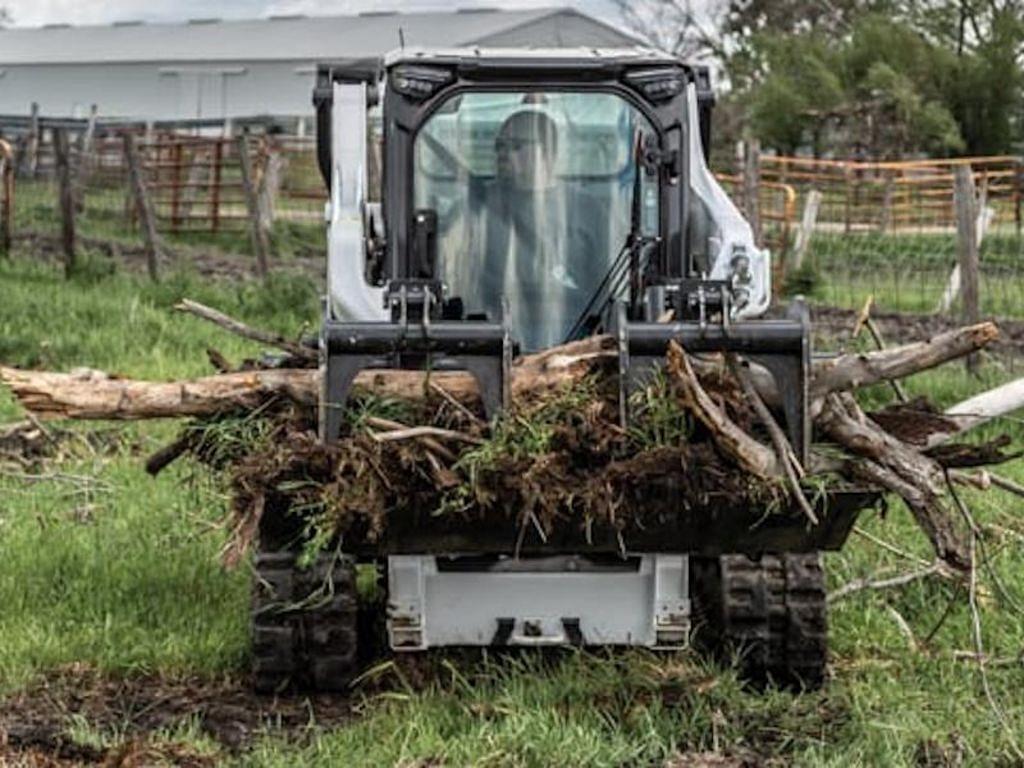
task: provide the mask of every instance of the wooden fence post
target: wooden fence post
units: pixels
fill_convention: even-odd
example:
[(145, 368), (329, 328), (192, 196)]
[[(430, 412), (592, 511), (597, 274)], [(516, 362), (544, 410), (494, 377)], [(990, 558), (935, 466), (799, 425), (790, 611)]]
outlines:
[(853, 201), (851, 197), (853, 190), (852, 178), (853, 178), (852, 170), (848, 165), (844, 164), (843, 168), (844, 178), (844, 233), (849, 234), (852, 228), (853, 206)]
[(204, 146), (195, 144), (187, 158), (189, 168), (180, 201), (180, 216), (186, 223), (192, 219), (194, 207), (201, 188), (209, 188), (207, 177), (212, 153)]
[(53, 128), (53, 139), (56, 176), (59, 188), (59, 208), (61, 224), (61, 240), (66, 276), (71, 276), (75, 270), (76, 265), (75, 205), (70, 166), (70, 148), (66, 128)]
[(252, 245), (257, 259), (257, 274), (263, 279), (269, 274), (268, 255), (270, 250), (268, 233), (263, 225), (263, 218), (260, 212), (259, 196), (249, 155), (249, 143), (247, 134), (241, 134), (237, 140), (237, 146), (243, 186), (246, 200)]
[(811, 189), (807, 195), (800, 225), (797, 233), (792, 256), (792, 261), (788, 271), (795, 272), (801, 268), (810, 244), (817, 218), (822, 197), (822, 193), (816, 189)]
[(258, 188), (261, 219), (265, 228), (269, 233), (276, 217), (277, 203), (281, 185), (281, 171), (283, 162), (282, 153), (283, 149), (270, 141), (264, 141), (261, 153), (262, 161), (262, 171), (259, 178)]
[(1022, 230), (1022, 217), (1021, 212), (1022, 196), (1022, 180), (1024, 180), (1024, 163), (1018, 158), (1014, 163), (1013, 186), (1013, 200), (1016, 232), (1019, 237)]
[[(961, 278), (962, 313), (964, 321), (969, 324), (977, 323), (980, 315), (979, 298), (979, 246), (977, 238), (977, 209), (974, 184), (971, 167), (967, 165), (960, 165), (955, 168), (954, 177), (954, 196), (957, 226), (957, 249)], [(967, 357), (967, 370), (973, 374), (977, 371), (979, 361), (976, 353)]]
[(214, 145), (214, 153), (212, 163), (212, 173), (210, 177), (210, 213), (212, 224), (212, 231), (215, 233), (219, 231), (220, 219), (220, 204), (225, 142), (217, 140)]
[(134, 137), (130, 132), (126, 132), (123, 139), (124, 143), (124, 152), (129, 171), (130, 181), (142, 230), (146, 248), (147, 267), (150, 278), (155, 281), (159, 279), (159, 243), (152, 204), (146, 189), (143, 171), (137, 150)]
[(881, 215), (879, 223), (879, 231), (883, 234), (887, 234), (893, 226), (894, 178), (894, 172), (887, 172), (885, 175), (885, 181), (883, 189), (883, 194)]
[(79, 213), (84, 212), (85, 208), (85, 192), (92, 175), (96, 168), (95, 143), (98, 109), (96, 104), (91, 104), (86, 130), (80, 136), (79, 157), (77, 167), (77, 183), (76, 206)]
[(10, 254), (13, 223), (13, 209), (15, 189), (15, 159), (14, 148), (6, 141), (0, 138), (0, 255), (6, 256)]
[(760, 216), (759, 194), (760, 184), (760, 143), (756, 138), (744, 142), (744, 156), (743, 175), (745, 214), (752, 230), (754, 240), (759, 246), (762, 241), (762, 230)]
[(26, 150), (24, 158), (28, 173), (34, 179), (37, 175), (38, 171), (41, 137), (41, 132), (39, 110), (39, 106), (37, 102), (32, 102), (31, 109), (29, 131), (26, 141)]
[[(983, 176), (976, 195), (975, 238), (980, 261), (980, 250), (987, 230), (995, 215), (994, 210), (987, 205), (987, 178)], [(949, 312), (961, 292), (962, 278), (962, 270), (959, 261), (954, 266), (947, 281), (945, 289), (936, 309), (937, 314)]]

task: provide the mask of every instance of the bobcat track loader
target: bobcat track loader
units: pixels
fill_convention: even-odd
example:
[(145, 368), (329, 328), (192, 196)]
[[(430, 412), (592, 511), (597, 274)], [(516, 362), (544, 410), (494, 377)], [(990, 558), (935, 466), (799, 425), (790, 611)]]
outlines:
[[(799, 458), (808, 451), (807, 391), (810, 341), (806, 309), (797, 302), (784, 317), (769, 317), (771, 256), (754, 242), (750, 227), (707, 168), (712, 96), (708, 71), (653, 50), (400, 50), (373, 65), (320, 65), (317, 76), (318, 160), (328, 189), (328, 295), (319, 343), (325, 383), (320, 411), (321, 439), (337, 440), (351, 384), (362, 369), (466, 370), (476, 379), (489, 417), (508, 405), (510, 368), (515, 357), (599, 331), (612, 334), (618, 343), (621, 419), (628, 420), (628, 396), (661, 362), (671, 338), (693, 353), (735, 351), (769, 369), (785, 399), (779, 415)], [(696, 638), (715, 648), (742, 650), (744, 670), (751, 678), (816, 686), (823, 681), (827, 654), (825, 594), (820, 552), (841, 546), (867, 496), (838, 491), (819, 501), (819, 524), (811, 527), (796, 509), (773, 514), (724, 502), (685, 503), (670, 482), (650, 490), (662, 524), (621, 541), (611, 527), (518, 538), (515, 525), (468, 525), (414, 510), (396, 510), (383, 538), (369, 545), (346, 541), (342, 558), (325, 558), (305, 570), (296, 565), (294, 521), (263, 520), (253, 612), (255, 681), (266, 692), (291, 684), (322, 690), (343, 689), (357, 672), (361, 631), (355, 591), (355, 564), (375, 564), (386, 584), (386, 626), (390, 648), (400, 653), (450, 646), (640, 646), (677, 650)], [(367, 200), (371, 113), (378, 115), (383, 135), (380, 201)]]

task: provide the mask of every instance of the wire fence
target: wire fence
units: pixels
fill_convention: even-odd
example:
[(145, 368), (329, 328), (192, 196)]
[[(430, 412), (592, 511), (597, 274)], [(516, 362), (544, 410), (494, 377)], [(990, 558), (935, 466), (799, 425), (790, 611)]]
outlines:
[(822, 160), (809, 158), (763, 155), (759, 159), (760, 178), (763, 183), (789, 184), (801, 197), (813, 188), (823, 195), (817, 218), (819, 225), (847, 233), (855, 231), (899, 232), (908, 230), (941, 232), (955, 228), (953, 185), (955, 168), (967, 166), (972, 170), (976, 185), (1003, 225), (1013, 224), (1019, 229), (1021, 221), (1022, 164), (1020, 158), (1011, 156), (980, 157), (892, 162), (871, 162)]
[(958, 231), (954, 180), (957, 167), (969, 169), (975, 191), (972, 214), (980, 243), (978, 271), (980, 310), (985, 315), (1024, 317), (1024, 240), (1021, 236), (1021, 159), (1013, 157), (991, 157), (885, 163), (846, 162), (767, 156), (760, 157), (761, 185), (785, 183), (793, 189), (802, 212), (813, 190), (818, 191), (819, 203), (801, 273), (786, 275), (789, 291), (807, 291), (813, 300), (834, 306), (857, 307), (871, 294), (884, 309), (916, 313), (955, 312), (958, 298), (954, 269), (958, 263)]
[[(149, 125), (33, 116), (0, 118), (0, 139), (7, 150), (3, 167), (17, 176), (16, 185), (0, 189), (0, 214), (5, 204), (10, 212), (6, 228), (13, 240), (45, 245), (66, 236), (61, 199), (62, 179), (68, 179), (72, 201), (74, 245), (123, 252), (145, 249), (149, 229), (159, 236), (165, 255), (195, 246), (206, 251), (255, 255), (260, 263), (268, 256), (322, 256), (325, 246), (322, 205), (327, 198), (316, 166), (314, 140), (277, 134), (263, 118), (235, 122), (248, 127), (243, 135), (231, 135), (223, 125)], [(141, 185), (134, 186), (125, 143), (127, 137), (134, 143)], [(145, 207), (152, 215), (151, 229), (141, 215)], [(66, 137), (66, 152), (60, 152), (60, 137)], [(262, 257), (258, 241), (265, 241)]]
[[(881, 309), (916, 313), (955, 312), (957, 296), (951, 277), (959, 259), (954, 178), (958, 168), (970, 168), (976, 191), (976, 226), (982, 232), (978, 275), (981, 312), (987, 315), (1024, 317), (1024, 240), (1021, 236), (1022, 161), (1014, 156), (875, 163), (757, 155), (755, 177), (745, 168), (718, 176), (725, 189), (756, 224), (761, 242), (774, 253), (776, 293), (804, 293), (815, 303), (856, 308), (871, 294)], [(204, 135), (195, 129), (155, 129), (136, 125), (105, 127), (80, 123), (70, 127), (40, 118), (22, 124), (14, 136), (0, 142), (0, 250), (5, 238), (59, 241), (65, 234), (58, 204), (61, 178), (56, 137), (63, 129), (69, 138), (67, 156), (77, 239), (87, 247), (100, 244), (109, 251), (143, 249), (146, 229), (124, 146), (129, 134), (138, 148), (140, 171), (157, 233), (172, 248), (186, 245), (259, 255), (253, 227), (265, 231), (271, 257), (296, 255), (322, 258), (325, 251), (324, 205), (327, 199), (312, 137), (257, 131), (246, 138)], [(378, 130), (369, 160), (370, 199), (379, 199), (380, 158)], [(817, 215), (805, 222), (812, 191), (818, 196)], [(249, 165), (251, 196), (247, 193), (243, 162)]]

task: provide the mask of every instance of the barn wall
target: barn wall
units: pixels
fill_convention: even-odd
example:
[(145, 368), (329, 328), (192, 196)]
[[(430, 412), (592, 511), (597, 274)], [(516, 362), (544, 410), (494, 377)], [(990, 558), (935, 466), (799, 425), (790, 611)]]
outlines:
[(167, 65), (156, 63), (7, 66), (0, 69), (0, 114), (27, 114), (33, 101), (38, 102), (43, 115), (87, 116), (90, 104), (97, 103), (101, 116), (116, 118), (138, 118), (150, 120), (237, 117), (267, 114), (278, 116), (309, 115), (312, 111), (311, 98), (314, 81), (313, 63), (297, 62), (219, 62), (212, 64), (197, 62), (181, 65)]
[(603, 23), (578, 15), (565, 14), (550, 17), (521, 25), (481, 39), (477, 42), (484, 46), (507, 47), (607, 47), (631, 46), (639, 42)]

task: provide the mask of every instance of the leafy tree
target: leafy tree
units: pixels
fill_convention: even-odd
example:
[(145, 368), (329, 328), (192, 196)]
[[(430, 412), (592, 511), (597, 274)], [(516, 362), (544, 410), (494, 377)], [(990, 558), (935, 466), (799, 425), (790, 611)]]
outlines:
[(765, 145), (787, 153), (797, 151), (896, 158), (910, 154), (992, 154), (1012, 151), (1024, 137), (1024, 0), (712, 0), (706, 4), (690, 0), (616, 0), (629, 28), (660, 47), (687, 56), (709, 54), (719, 59), (728, 91), (719, 102), (729, 130), (715, 129), (719, 147), (747, 132), (756, 135)]
[(907, 18), (867, 14), (849, 20), (846, 32), (839, 37), (814, 29), (799, 33), (765, 31), (751, 37), (747, 48), (728, 63), (738, 95), (747, 105), (751, 129), (766, 144), (786, 153), (808, 146), (817, 154), (829, 149), (833, 154), (896, 158), (910, 154), (994, 153), (1008, 151), (1017, 130), (1016, 119), (1023, 84), (1020, 65), (1015, 61), (1021, 21), (1016, 17), (996, 17), (989, 38), (957, 52), (954, 38), (913, 26)]

